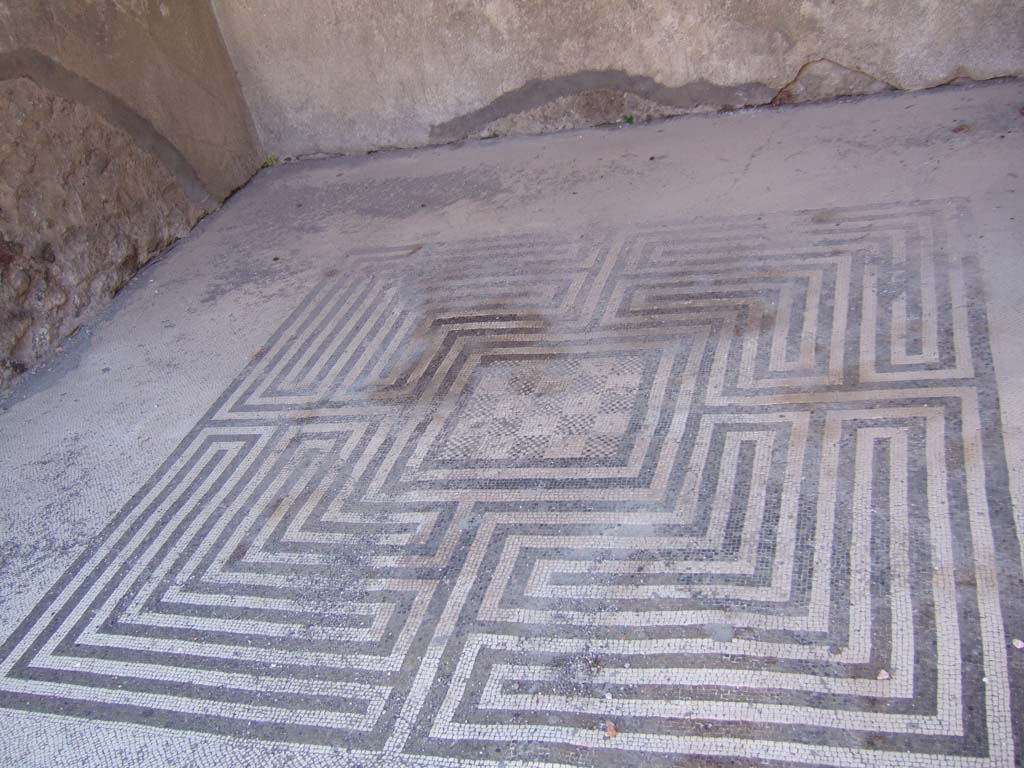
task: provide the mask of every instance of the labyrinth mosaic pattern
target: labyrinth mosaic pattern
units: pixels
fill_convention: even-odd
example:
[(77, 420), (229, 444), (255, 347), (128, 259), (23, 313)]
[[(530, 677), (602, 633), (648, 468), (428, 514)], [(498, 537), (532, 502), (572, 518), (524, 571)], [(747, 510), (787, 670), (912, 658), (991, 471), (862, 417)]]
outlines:
[(1019, 560), (981, 299), (964, 203), (936, 202), (685, 223), (563, 241), (532, 237), (423, 245), (350, 254), (307, 298), (113, 523), (0, 648), (0, 705), (11, 708), (345, 750), (356, 765), (729, 765), (768, 762), (854, 766), (1012, 766), (1022, 718), (1022, 656), (1008, 641), (1023, 634)]

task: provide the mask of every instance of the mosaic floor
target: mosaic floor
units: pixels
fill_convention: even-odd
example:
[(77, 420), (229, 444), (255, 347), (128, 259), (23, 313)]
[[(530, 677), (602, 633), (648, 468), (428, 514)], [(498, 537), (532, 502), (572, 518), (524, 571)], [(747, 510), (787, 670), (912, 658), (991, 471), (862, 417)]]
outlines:
[(808, 211), (594, 233), (570, 242), (531, 237), (420, 244), (351, 254), (300, 305), (103, 534), (0, 647), (0, 707), (331, 749), (340, 764), (426, 766), (826, 764), (844, 766), (1012, 766), (1019, 757), (1024, 662), (1009, 628), (1021, 627), (1019, 555), (968, 208), (956, 199), (910, 204)]

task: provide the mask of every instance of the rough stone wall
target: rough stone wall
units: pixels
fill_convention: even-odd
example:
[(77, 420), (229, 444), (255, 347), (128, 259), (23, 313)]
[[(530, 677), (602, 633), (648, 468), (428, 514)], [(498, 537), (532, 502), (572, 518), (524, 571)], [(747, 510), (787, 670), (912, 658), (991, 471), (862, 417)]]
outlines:
[(204, 211), (189, 201), (174, 176), (155, 157), (139, 148), (133, 138), (92, 110), (51, 93), (25, 78), (0, 82), (0, 384), (33, 365), (107, 301), (147, 261), (188, 230)]
[(282, 156), (321, 152), (358, 152), (376, 148), (448, 142), (472, 135), (541, 130), (620, 120), (624, 114), (661, 114), (807, 100), (888, 88), (919, 89), (963, 78), (983, 79), (1024, 73), (1024, 1), (1009, 0), (659, 0), (304, 0), (298, 13), (293, 0), (212, 0), (265, 151)]
[(248, 179), (262, 158), (239, 84), (208, 0), (0, 0), (0, 387), (41, 360), (145, 264)]

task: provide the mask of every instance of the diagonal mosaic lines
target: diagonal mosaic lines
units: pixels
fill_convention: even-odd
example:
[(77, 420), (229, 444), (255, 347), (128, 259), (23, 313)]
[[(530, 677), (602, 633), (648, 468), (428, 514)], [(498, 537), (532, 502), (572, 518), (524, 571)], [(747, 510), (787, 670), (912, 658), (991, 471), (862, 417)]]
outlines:
[(941, 201), (675, 224), (565, 242), (528, 237), (353, 252), (339, 278), (319, 284), (112, 525), (1, 647), (0, 706), (320, 746), (344, 746), (351, 758), (440, 767), (468, 759), (506, 764), (677, 765), (680, 759), (844, 765), (1013, 765), (1019, 751), (1021, 661), (1007, 655), (1007, 632), (1022, 634), (1019, 565), (976, 265), (960, 234), (969, 224), (963, 202)]

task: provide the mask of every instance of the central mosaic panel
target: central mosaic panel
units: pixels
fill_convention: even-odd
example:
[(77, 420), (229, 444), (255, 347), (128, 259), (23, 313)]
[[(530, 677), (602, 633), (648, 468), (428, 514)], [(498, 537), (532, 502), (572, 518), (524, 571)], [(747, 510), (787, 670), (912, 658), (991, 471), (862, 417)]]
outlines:
[(682, 223), (562, 241), (532, 237), (435, 244), (350, 253), (335, 277), (316, 287), (133, 500), (0, 648), (0, 707), (305, 745), (310, 751), (342, 749), (352, 765), (596, 765), (761, 764), (1011, 766), (1020, 753), (1012, 730), (1021, 720), (1022, 662), (1008, 642), (1022, 635), (1020, 568), (977, 266), (961, 234), (969, 225), (965, 203), (941, 201)]
[(629, 436), (634, 433), (633, 422), (643, 414), (639, 403), (645, 370), (644, 359), (626, 355), (597, 358), (587, 355), (562, 353), (485, 361), (447, 429), (436, 438), (430, 454), (438, 460), (460, 465), (518, 466), (563, 460), (613, 461), (630, 444)]

